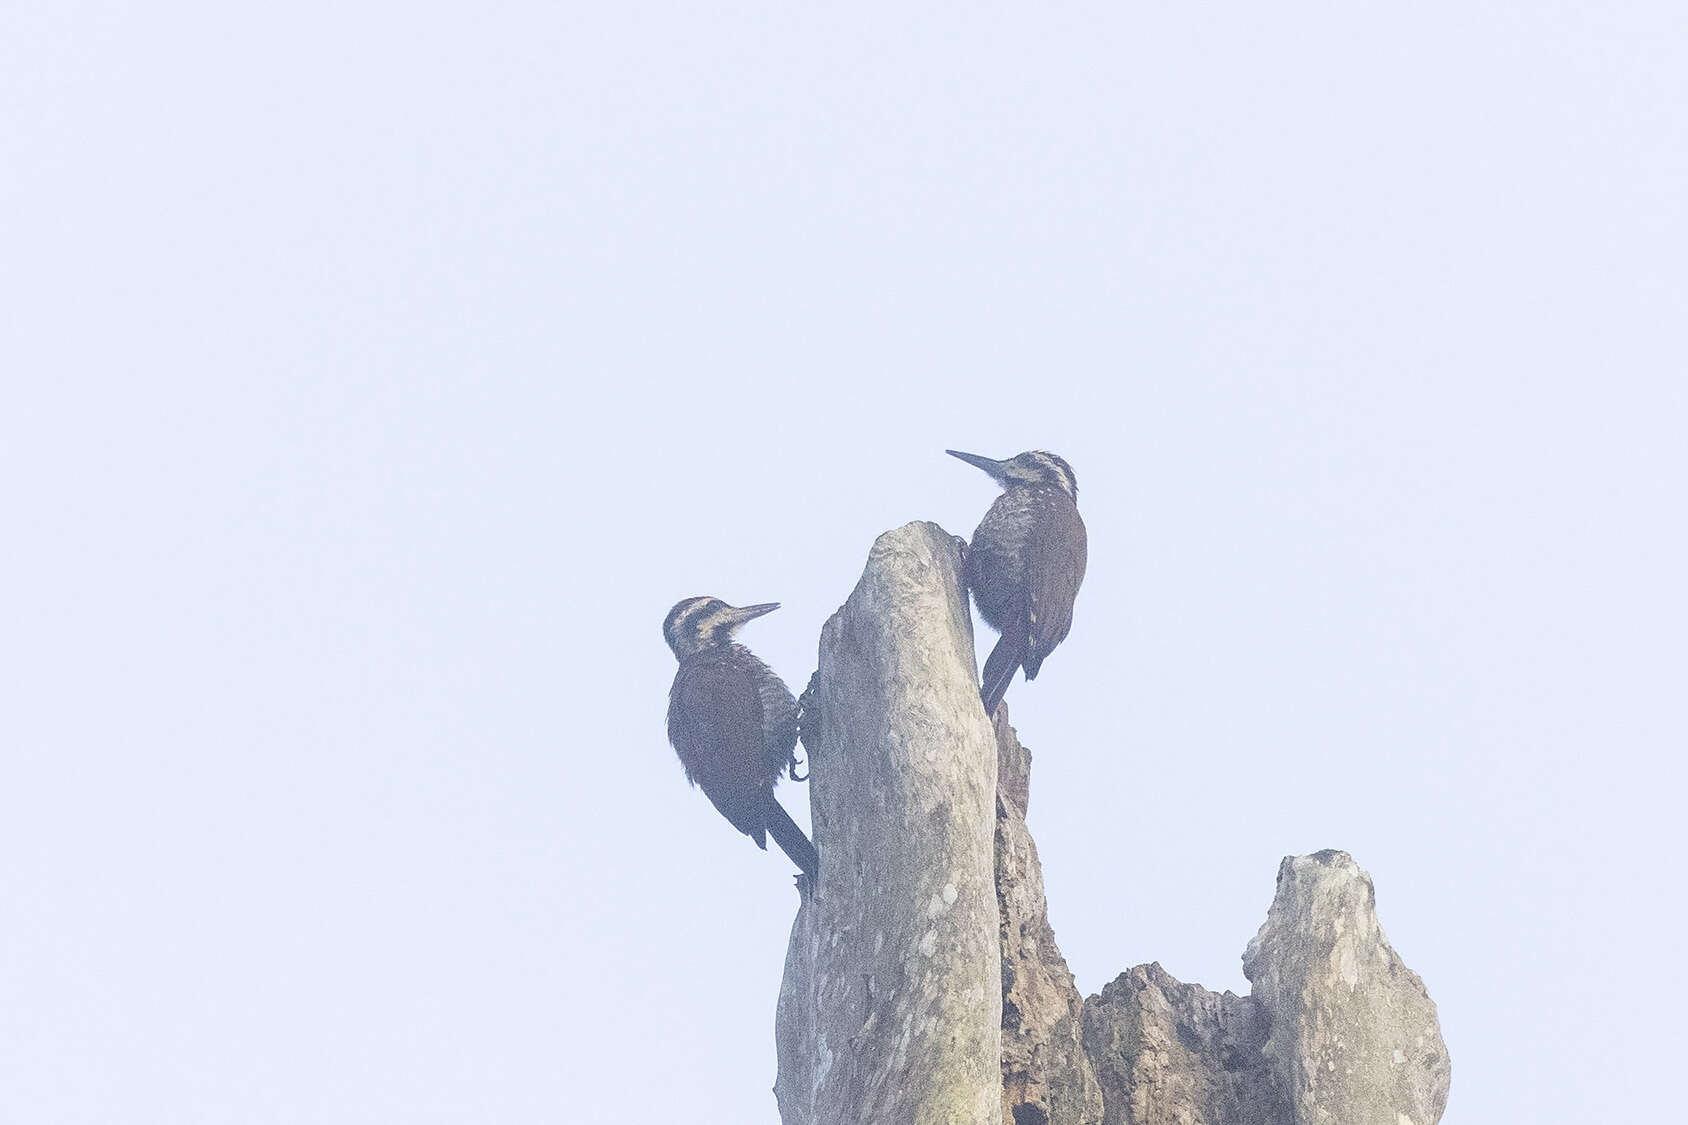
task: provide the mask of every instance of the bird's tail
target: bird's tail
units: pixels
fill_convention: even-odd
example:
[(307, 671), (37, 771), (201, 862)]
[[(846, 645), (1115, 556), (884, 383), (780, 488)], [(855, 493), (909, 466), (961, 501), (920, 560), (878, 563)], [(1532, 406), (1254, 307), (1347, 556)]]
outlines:
[(1010, 683), (1014, 674), (1026, 657), (1029, 640), (1029, 631), (1023, 621), (1012, 623), (1005, 629), (987, 659), (981, 677), (981, 699), (987, 716), (992, 718)]
[(818, 877), (818, 850), (773, 796), (770, 792), (766, 800), (766, 810), (765, 825), (768, 833), (791, 860), (799, 866), (806, 875), (812, 878)]

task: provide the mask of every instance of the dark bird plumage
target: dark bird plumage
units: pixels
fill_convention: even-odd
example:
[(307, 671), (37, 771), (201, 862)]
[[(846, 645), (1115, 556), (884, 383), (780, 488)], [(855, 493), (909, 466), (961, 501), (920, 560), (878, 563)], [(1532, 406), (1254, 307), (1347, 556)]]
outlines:
[(979, 524), (966, 551), (964, 573), (982, 618), (1002, 635), (986, 661), (982, 675), (981, 698), (988, 715), (993, 715), (1017, 668), (1024, 668), (1026, 680), (1035, 679), (1049, 653), (1069, 634), (1075, 600), (1087, 565), (1087, 533), (1076, 506), (1076, 478), (1069, 463), (1050, 452), (1028, 451), (1003, 461), (951, 450), (946, 452), (990, 474), (1004, 489)]
[(765, 850), (768, 834), (809, 877), (819, 871), (816, 848), (774, 798), (773, 788), (781, 772), (796, 771), (797, 703), (779, 677), (744, 646), (731, 640), (734, 629), (779, 607), (774, 603), (737, 608), (707, 596), (677, 602), (664, 621), (663, 635), (680, 663), (670, 693), (668, 733), (689, 781), (699, 787), (726, 819)]

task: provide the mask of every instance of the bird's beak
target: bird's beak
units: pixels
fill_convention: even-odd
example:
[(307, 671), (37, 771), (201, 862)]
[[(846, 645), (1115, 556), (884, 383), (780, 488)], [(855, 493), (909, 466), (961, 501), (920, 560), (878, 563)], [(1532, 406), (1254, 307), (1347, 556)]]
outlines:
[(765, 603), (743, 607), (734, 608), (735, 622), (735, 627), (780, 608), (780, 603)]
[(1002, 461), (989, 458), (980, 455), (952, 450), (945, 450), (948, 454), (984, 471), (999, 481), (1003, 479)]

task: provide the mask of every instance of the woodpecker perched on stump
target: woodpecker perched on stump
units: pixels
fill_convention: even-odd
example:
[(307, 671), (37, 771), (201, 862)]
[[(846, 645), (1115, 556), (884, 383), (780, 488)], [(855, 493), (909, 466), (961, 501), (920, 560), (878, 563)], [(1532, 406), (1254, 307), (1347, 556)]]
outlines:
[(988, 716), (993, 716), (1016, 669), (1023, 667), (1027, 681), (1035, 679), (1045, 658), (1066, 637), (1070, 629), (1074, 602), (1085, 572), (1087, 557), (1087, 532), (1076, 507), (1076, 479), (1069, 463), (1050, 452), (1028, 451), (1003, 461), (948, 449), (948, 453), (988, 473), (1004, 488), (977, 528), (966, 551), (964, 573), (982, 618), (1001, 634), (982, 671), (981, 698)]
[(797, 705), (785, 683), (748, 649), (732, 640), (733, 632), (748, 621), (779, 608), (777, 602), (736, 608), (712, 597), (693, 597), (675, 604), (663, 622), (664, 637), (680, 663), (670, 694), (667, 732), (690, 782), (700, 787), (722, 815), (765, 850), (769, 834), (811, 880), (818, 872), (818, 855), (813, 844), (774, 798), (773, 788), (781, 772), (796, 770)]

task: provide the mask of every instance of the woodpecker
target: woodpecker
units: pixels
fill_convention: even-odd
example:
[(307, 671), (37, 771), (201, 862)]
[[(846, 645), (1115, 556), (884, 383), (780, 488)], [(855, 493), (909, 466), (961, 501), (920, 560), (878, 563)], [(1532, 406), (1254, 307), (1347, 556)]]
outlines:
[(947, 449), (951, 455), (988, 473), (1004, 488), (975, 531), (965, 555), (964, 573), (982, 618), (1002, 635), (986, 661), (982, 675), (981, 698), (987, 714), (993, 716), (1016, 669), (1023, 667), (1027, 681), (1035, 679), (1045, 658), (1069, 634), (1074, 604), (1087, 564), (1087, 534), (1076, 506), (1076, 479), (1069, 463), (1049, 452), (1029, 451), (1002, 461)]
[(668, 612), (663, 625), (664, 637), (680, 663), (669, 695), (668, 734), (689, 782), (700, 787), (725, 819), (765, 850), (769, 834), (811, 880), (819, 871), (816, 848), (775, 799), (772, 790), (781, 772), (796, 773), (797, 705), (790, 691), (777, 675), (732, 636), (741, 625), (778, 608), (778, 602), (735, 608), (711, 596), (682, 599)]

